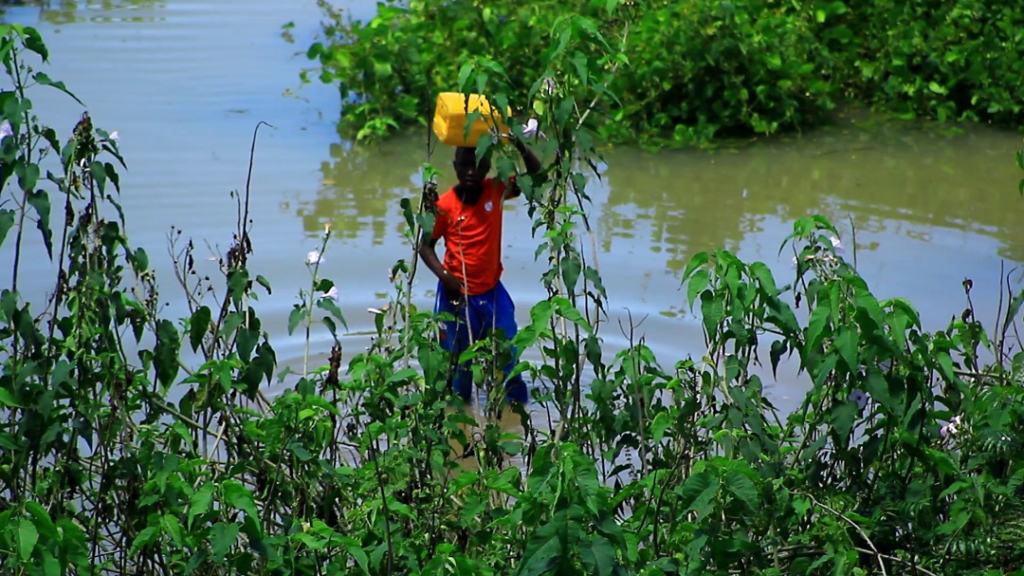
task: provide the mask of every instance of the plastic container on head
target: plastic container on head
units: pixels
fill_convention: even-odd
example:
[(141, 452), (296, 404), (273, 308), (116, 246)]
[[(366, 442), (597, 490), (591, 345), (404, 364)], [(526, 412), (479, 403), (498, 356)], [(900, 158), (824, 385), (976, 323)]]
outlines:
[[(442, 142), (450, 146), (463, 147), (475, 147), (480, 137), (493, 132), (500, 134), (508, 134), (509, 130), (501, 113), (493, 109), (485, 96), (478, 94), (465, 94), (454, 92), (445, 92), (438, 95), (433, 123), (433, 131)], [(480, 112), (480, 116), (470, 121), (470, 117), (475, 112)], [(471, 124), (467, 135), (466, 124)], [(511, 116), (510, 108), (505, 116)]]

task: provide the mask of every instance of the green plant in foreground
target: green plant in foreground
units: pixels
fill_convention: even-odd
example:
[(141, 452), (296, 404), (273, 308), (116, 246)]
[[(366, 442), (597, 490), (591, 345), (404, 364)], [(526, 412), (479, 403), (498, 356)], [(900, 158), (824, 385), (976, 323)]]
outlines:
[[(117, 206), (117, 142), (84, 117), (64, 143), (30, 111), (28, 57), (47, 53), (36, 31), (12, 25), (0, 27), (5, 68), (14, 90), (0, 94), (10, 135), (2, 136), (4, 216), (13, 243), (33, 215), (44, 242), (23, 247), (52, 253), (58, 269), (54, 292), (41, 302), (16, 291), (17, 269), (0, 299), (0, 562), (5, 574), (686, 574), (999, 574), (1022, 570), (1017, 548), (1024, 480), (1024, 357), (1015, 336), (1024, 291), (1011, 291), (998, 325), (986, 331), (974, 316), (970, 283), (964, 283), (968, 306), (943, 330), (927, 333), (912, 305), (904, 299), (878, 300), (841, 252), (837, 230), (821, 216), (798, 220), (783, 246), (793, 250), (797, 267), (791, 282), (780, 284), (762, 262), (746, 263), (724, 249), (695, 255), (682, 278), (688, 303), (700, 311), (708, 350), (664, 366), (630, 326), (626, 349), (606, 355), (599, 336), (608, 304), (596, 256), (585, 249), (589, 232), (585, 170), (598, 165), (594, 116), (615, 99), (609, 88), (622, 68), (623, 35), (610, 39), (586, 16), (574, 15), (552, 24), (566, 39), (547, 52), (523, 100), (548, 140), (537, 143), (549, 165), (540, 177), (520, 179), (546, 269), (541, 279), (549, 295), (533, 307), (514, 344), (537, 349), (541, 362), (519, 364), (535, 383), (540, 416), (501, 413), (479, 419), (447, 393), (451, 360), (435, 341), (437, 319), (414, 303), (415, 258), (393, 264), (393, 297), (378, 311), (372, 343), (342, 364), (342, 347), (335, 338), (326, 367), (305, 367), (276, 398), (265, 398), (261, 383), (283, 373), (256, 309), (271, 282), (248, 269), (253, 243), (245, 193), (237, 195), (240, 216), (228, 251), (208, 270), (194, 258), (192, 242), (173, 231), (172, 254), (189, 313), (184, 319), (163, 319), (144, 251), (129, 248)], [(326, 231), (315, 257), (309, 256), (311, 278), (288, 322), (309, 340), (319, 311), (334, 336), (344, 302), (316, 267), (330, 239)], [(810, 384), (799, 410), (781, 415), (762, 393), (767, 368), (792, 361)], [(478, 89), (502, 107), (517, 100), (510, 73), (496, 61), (479, 57), (460, 69), (460, 87)], [(434, 173), (427, 164), (421, 206), (401, 201), (411, 256), (429, 223)], [(477, 153), (492, 155), (501, 178), (516, 168), (502, 146), (483, 138)], [(62, 173), (36, 179), (40, 147), (61, 160)], [(471, 350), (484, 367), (509, 343), (494, 340)], [(53, 228), (47, 213), (52, 197), (64, 202), (63, 225)]]

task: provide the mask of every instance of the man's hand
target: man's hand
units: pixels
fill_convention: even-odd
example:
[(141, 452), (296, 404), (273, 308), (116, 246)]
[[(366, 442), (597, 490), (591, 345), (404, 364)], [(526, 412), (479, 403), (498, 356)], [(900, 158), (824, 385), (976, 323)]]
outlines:
[(435, 250), (436, 240), (432, 239), (428, 236), (424, 236), (421, 242), (419, 253), (423, 261), (427, 266), (437, 277), (445, 293), (443, 296), (450, 302), (455, 304), (464, 300), (462, 284), (457, 277), (447, 271), (437, 256)]
[(439, 277), (442, 285), (445, 291), (445, 297), (453, 304), (461, 302), (463, 298), (462, 285), (460, 281), (453, 275), (445, 271)]

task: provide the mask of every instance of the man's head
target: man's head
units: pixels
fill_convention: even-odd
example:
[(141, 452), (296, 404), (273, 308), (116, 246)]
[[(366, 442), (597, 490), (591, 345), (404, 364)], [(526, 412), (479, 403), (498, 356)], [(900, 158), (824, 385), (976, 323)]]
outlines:
[(478, 164), (476, 161), (476, 149), (468, 147), (460, 147), (455, 150), (454, 168), (460, 185), (470, 187), (476, 187), (481, 185), (489, 172), (491, 167), (489, 158), (486, 155)]

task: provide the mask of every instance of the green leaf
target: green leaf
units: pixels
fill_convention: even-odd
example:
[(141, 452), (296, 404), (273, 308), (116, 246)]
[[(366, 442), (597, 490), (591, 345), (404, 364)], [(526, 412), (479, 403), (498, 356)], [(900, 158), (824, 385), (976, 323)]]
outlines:
[[(488, 137), (482, 137), (477, 140), (477, 143), (475, 149), (475, 159), (478, 164), (487, 156), (493, 144), (492, 138)], [(470, 128), (467, 122), (467, 130)]]
[(160, 320), (157, 326), (157, 341), (154, 351), (154, 361), (158, 382), (165, 387), (169, 387), (177, 375), (180, 368), (179, 363), (180, 337), (173, 323), (169, 320)]
[(472, 60), (470, 60), (463, 64), (458, 74), (458, 85), (460, 90), (465, 90), (470, 76), (472, 73), (476, 63)]
[(559, 564), (563, 553), (561, 541), (561, 533), (568, 528), (564, 512), (557, 514), (553, 520), (543, 525), (534, 532), (527, 543), (520, 565), (518, 573), (521, 576), (538, 576), (550, 571)]
[(589, 63), (586, 57), (583, 53), (578, 52), (573, 55), (572, 61), (576, 69), (578, 79), (581, 85), (585, 87), (589, 81), (589, 70), (588, 65)]
[(516, 487), (514, 480), (518, 480), (519, 474), (519, 470), (512, 468), (508, 468), (499, 475), (488, 478), (487, 483), (487, 488), (494, 491), (510, 495), (516, 498), (520, 497), (521, 493)]
[(212, 318), (212, 314), (210, 308), (205, 305), (196, 310), (190, 319), (189, 328), (190, 342), (193, 352), (196, 352), (202, 343), (204, 335), (209, 331)]
[(249, 326), (241, 326), (237, 334), (236, 347), (236, 352), (241, 360), (246, 363), (250, 361), (252, 353), (259, 341), (260, 335), (260, 322), (251, 308), (249, 312), (251, 316)]
[(703, 266), (706, 265), (709, 260), (710, 256), (708, 252), (700, 252), (693, 256), (687, 265), (682, 277), (682, 281), (684, 284), (694, 271)]
[(149, 266), (149, 260), (148, 255), (143, 248), (139, 247), (132, 255), (132, 262), (134, 270), (138, 273), (146, 271)]
[(561, 260), (561, 272), (566, 291), (572, 293), (575, 289), (575, 287), (582, 269), (581, 260), (575, 255), (571, 255)]
[(852, 373), (856, 372), (859, 367), (859, 363), (857, 359), (858, 339), (858, 335), (856, 329), (851, 326), (842, 326), (835, 337), (834, 342), (835, 346), (846, 365), (849, 372)]
[(865, 384), (865, 389), (871, 398), (878, 402), (885, 410), (891, 414), (895, 413), (897, 406), (890, 392), (889, 384), (880, 370), (876, 366), (872, 366), (867, 369)]
[(687, 284), (687, 300), (689, 308), (692, 309), (695, 298), (706, 289), (710, 280), (710, 275), (708, 271), (704, 269), (700, 269), (693, 273)]
[(671, 426), (672, 422), (670, 417), (667, 411), (662, 411), (656, 415), (651, 425), (651, 430), (652, 438), (655, 443), (660, 443), (666, 430)]
[(813, 349), (818, 347), (824, 329), (828, 321), (829, 314), (829, 310), (827, 306), (817, 306), (813, 311), (808, 322), (806, 340), (806, 344), (809, 348)]
[(325, 325), (332, 336), (337, 341), (337, 327), (334, 321), (329, 317), (324, 316), (322, 319), (323, 324)]
[(190, 527), (195, 517), (206, 513), (212, 508), (213, 496), (216, 489), (215, 485), (211, 483), (206, 483), (195, 492), (190, 499), (189, 507), (188, 520)]
[(859, 407), (855, 401), (851, 400), (845, 400), (837, 403), (833, 408), (831, 414), (831, 422), (834, 429), (840, 438), (844, 440), (844, 445), (852, 430), (854, 422), (859, 412)]
[(4, 388), (0, 388), (0, 405), (3, 405), (7, 407), (24, 408), (16, 399), (11, 392)]
[(436, 218), (435, 214), (428, 212), (424, 212), (416, 215), (416, 221), (419, 226), (420, 230), (429, 235), (434, 230)]
[(60, 563), (49, 551), (44, 549), (42, 552), (42, 563), (44, 576), (60, 576), (62, 572)]
[(42, 534), (48, 538), (54, 539), (58, 539), (59, 535), (56, 527), (49, 515), (43, 506), (37, 502), (33, 501), (29, 501), (25, 503), (25, 510), (29, 512), (35, 519), (35, 524)]
[(722, 295), (714, 293), (710, 291), (705, 291), (701, 296), (702, 303), (701, 307), (701, 311), (705, 328), (709, 337), (714, 337), (717, 332), (717, 329), (724, 316), (725, 307)]
[(18, 536), (18, 549), (22, 562), (28, 562), (31, 556), (36, 543), (38, 539), (38, 531), (34, 523), (26, 519), (21, 519), (19, 523)]
[(232, 546), (236, 543), (239, 532), (239, 525), (235, 523), (217, 523), (211, 529), (210, 540), (213, 551), (216, 557), (223, 558), (230, 550)]
[(591, 283), (602, 297), (607, 297), (605, 288), (601, 276), (596, 268), (588, 266), (584, 271), (584, 275), (587, 281)]
[(940, 374), (946, 382), (954, 382), (956, 379), (952, 359), (949, 353), (944, 350), (939, 350), (937, 351), (933, 351), (932, 354), (938, 366)]
[(347, 330), (348, 327), (342, 312), (336, 302), (332, 298), (322, 297), (317, 302), (317, 307), (322, 309), (328, 312), (338, 320)]
[(249, 282), (249, 274), (247, 269), (233, 269), (228, 272), (227, 283), (229, 293), (232, 299), (235, 303), (239, 303), (248, 288)]
[(400, 205), (402, 212), (407, 224), (408, 229), (413, 230), (415, 227), (415, 222), (411, 202), (409, 198), (402, 198), (400, 201)]
[(30, 192), (34, 192), (40, 175), (40, 167), (36, 164), (30, 164), (18, 163), (15, 167), (15, 173), (18, 178), (19, 187), (24, 191)]
[(778, 295), (778, 290), (772, 274), (769, 268), (763, 262), (755, 262), (750, 265), (750, 272), (758, 282), (761, 288), (767, 293), (772, 296)]
[(288, 324), (288, 334), (292, 335), (299, 324), (305, 320), (308, 315), (307, 307), (296, 304), (290, 314)]
[(158, 526), (149, 526), (141, 531), (136, 537), (129, 551), (129, 555), (135, 555), (140, 550), (158, 538), (160, 533), (160, 530)]
[(164, 533), (170, 537), (173, 544), (180, 547), (183, 542), (181, 524), (177, 517), (171, 514), (165, 514), (161, 519), (161, 523)]
[(0, 245), (1, 247), (8, 233), (15, 223), (15, 213), (13, 210), (5, 209), (0, 209)]
[(749, 477), (738, 471), (734, 470), (727, 472), (724, 476), (724, 487), (751, 510), (758, 510), (758, 493), (756, 487)]
[(405, 382), (416, 378), (419, 373), (417, 370), (410, 368), (400, 370), (394, 373), (386, 380), (385, 384), (390, 384), (396, 382)]
[(357, 542), (346, 543), (346, 549), (352, 556), (355, 560), (357, 564), (362, 570), (364, 574), (370, 574), (369, 565), (369, 560), (365, 552), (358, 544)]
[(94, 161), (89, 165), (89, 171), (101, 194), (105, 192), (105, 188), (107, 177), (105, 168), (102, 162)]
[[(117, 192), (120, 193), (120, 184), (119, 186), (120, 179), (115, 167), (112, 163), (107, 162), (103, 164), (103, 170), (107, 179), (113, 183)], [(120, 157), (117, 158), (124, 164)], [(104, 148), (109, 150), (109, 148), (105, 147)]]
[(259, 518), (253, 497), (250, 491), (243, 485), (239, 482), (234, 480), (228, 480), (223, 483), (222, 487), (224, 494), (224, 502), (228, 505), (243, 511), (248, 517), (258, 524)]
[(699, 472), (688, 477), (681, 488), (677, 489), (680, 495), (681, 499), (680, 503), (685, 507), (687, 511), (696, 511), (699, 515), (703, 515), (707, 513), (709, 509), (709, 504), (717, 492), (719, 485), (719, 481), (706, 472)]
[(257, 275), (256, 282), (260, 285), (267, 291), (268, 295), (272, 294), (271, 284), (263, 275)]
[(788, 346), (786, 340), (777, 340), (772, 342), (770, 350), (770, 359), (773, 372), (773, 376), (777, 378), (777, 367), (781, 358), (788, 350)]
[(42, 72), (38, 72), (33, 77), (38, 84), (45, 86), (49, 86), (57, 89), (71, 97), (82, 106), (86, 105), (68, 89), (62, 81), (54, 81), (49, 76)]
[(229, 312), (225, 317), (218, 336), (223, 337), (230, 337), (237, 329), (241, 325), (243, 318), (241, 314), (237, 312)]
[(27, 196), (28, 203), (35, 209), (37, 216), (36, 228), (41, 232), (48, 255), (52, 259), (53, 255), (52, 234), (50, 227), (50, 203), (47, 193), (43, 190), (39, 190), (35, 192), (28, 191)]
[(591, 540), (583, 540), (580, 544), (580, 557), (589, 575), (608, 576), (613, 573), (615, 566), (615, 551), (613, 545), (607, 538), (597, 535)]
[(25, 37), (24, 44), (27, 49), (39, 55), (43, 61), (47, 61), (49, 55), (48, 50), (44, 43), (40, 34), (35, 28), (29, 27), (25, 27), (23, 30)]

